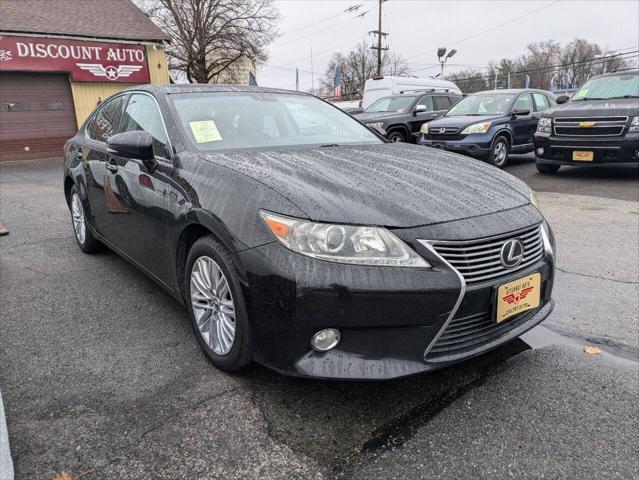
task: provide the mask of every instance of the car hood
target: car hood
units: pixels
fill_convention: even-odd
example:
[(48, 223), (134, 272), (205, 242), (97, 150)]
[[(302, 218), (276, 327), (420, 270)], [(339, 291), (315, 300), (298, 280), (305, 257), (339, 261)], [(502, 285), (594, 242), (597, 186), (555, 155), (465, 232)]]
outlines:
[(517, 178), (485, 163), (448, 152), (407, 144), (381, 144), (365, 146), (346, 146), (299, 150), (259, 152), (224, 152), (212, 154), (201, 154), (202, 159), (227, 167), (254, 179), (288, 199), (312, 220), (325, 222), (403, 227), (427, 225), (495, 213), (529, 204), (529, 187)]
[(542, 116), (553, 118), (578, 116), (580, 117), (589, 116), (632, 116), (639, 115), (639, 99), (629, 98), (625, 99), (591, 100), (584, 101), (578, 100), (568, 102), (545, 111)]
[(468, 126), (477, 123), (488, 121), (493, 121), (503, 116), (499, 115), (483, 115), (481, 116), (445, 116), (429, 122), (429, 128), (446, 127), (456, 127), (460, 129), (466, 128)]
[(377, 122), (392, 119), (401, 115), (391, 112), (371, 112), (369, 113), (365, 112), (353, 115), (355, 118), (364, 123)]

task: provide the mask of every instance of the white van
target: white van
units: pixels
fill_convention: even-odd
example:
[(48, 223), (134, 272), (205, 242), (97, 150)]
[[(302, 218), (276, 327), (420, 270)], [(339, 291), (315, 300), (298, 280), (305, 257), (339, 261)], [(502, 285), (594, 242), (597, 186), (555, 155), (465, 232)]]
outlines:
[(444, 80), (429, 78), (395, 77), (375, 77), (366, 81), (365, 84), (362, 102), (362, 108), (366, 108), (380, 98), (391, 95), (397, 94), (403, 91), (409, 91), (433, 89), (437, 91), (443, 91), (447, 90), (451, 92), (461, 94), (461, 90), (452, 82)]

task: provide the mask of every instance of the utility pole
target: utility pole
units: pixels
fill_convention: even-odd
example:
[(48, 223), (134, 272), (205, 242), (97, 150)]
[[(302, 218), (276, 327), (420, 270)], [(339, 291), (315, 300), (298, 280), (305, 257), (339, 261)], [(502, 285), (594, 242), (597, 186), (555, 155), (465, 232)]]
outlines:
[(382, 31), (382, 5), (385, 0), (379, 0), (378, 17), (378, 29), (368, 33), (372, 34), (377, 35), (377, 45), (370, 46), (372, 50), (377, 50), (377, 77), (382, 75), (382, 50), (388, 50), (388, 47), (382, 47), (382, 38), (387, 36), (388, 34)]
[(313, 50), (311, 46), (310, 50), (310, 54), (311, 70), (311, 79), (312, 81), (311, 94), (315, 94), (314, 89), (314, 77), (313, 58)]

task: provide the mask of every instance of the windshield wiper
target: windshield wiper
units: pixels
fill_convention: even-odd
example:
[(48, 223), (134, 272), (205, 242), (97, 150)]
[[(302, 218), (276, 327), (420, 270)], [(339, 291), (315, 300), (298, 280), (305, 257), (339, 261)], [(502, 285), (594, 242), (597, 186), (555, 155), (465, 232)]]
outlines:
[(599, 100), (603, 100), (607, 98), (595, 97), (584, 97), (582, 98), (573, 100), (576, 101), (582, 101)]
[(625, 95), (621, 96), (608, 97), (609, 99), (613, 99), (630, 98), (639, 98), (639, 96), (637, 95)]
[(330, 143), (328, 144), (323, 144), (318, 147), (320, 148), (324, 148), (337, 147), (341, 145), (334, 143)]

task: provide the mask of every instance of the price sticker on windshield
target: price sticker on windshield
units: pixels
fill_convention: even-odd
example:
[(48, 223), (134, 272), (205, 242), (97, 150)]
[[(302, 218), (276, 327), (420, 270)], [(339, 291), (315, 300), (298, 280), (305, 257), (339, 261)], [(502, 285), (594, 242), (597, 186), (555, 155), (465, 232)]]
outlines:
[(223, 139), (218, 130), (216, 123), (212, 120), (207, 120), (203, 121), (194, 121), (188, 122), (194, 138), (197, 143), (205, 143), (219, 141)]

